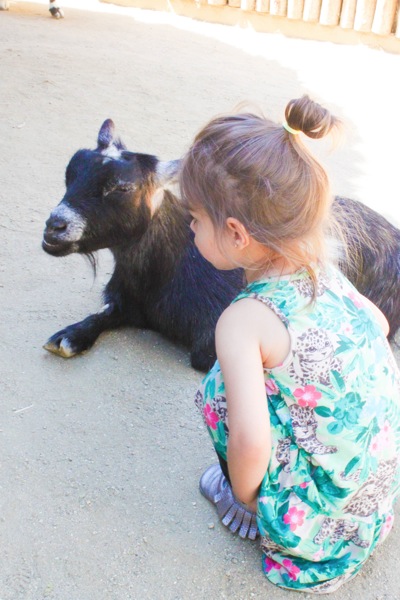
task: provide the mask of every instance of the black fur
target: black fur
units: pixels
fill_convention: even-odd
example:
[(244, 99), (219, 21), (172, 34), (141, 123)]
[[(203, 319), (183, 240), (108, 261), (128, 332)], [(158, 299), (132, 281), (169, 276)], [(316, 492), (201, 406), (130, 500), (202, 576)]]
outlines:
[[(218, 316), (244, 286), (243, 274), (240, 270), (220, 272), (202, 258), (194, 244), (189, 225), (189, 217), (183, 212), (176, 196), (164, 189), (160, 207), (152, 213), (152, 198), (163, 183), (160, 170), (168, 180), (175, 167), (173, 163), (161, 163), (153, 156), (128, 152), (120, 140), (114, 136), (114, 124), (108, 119), (99, 131), (97, 150), (80, 150), (72, 158), (66, 170), (66, 194), (47, 220), (42, 244), (45, 251), (55, 256), (78, 252), (91, 256), (100, 248), (110, 248), (115, 260), (115, 270), (104, 291), (105, 309), (57, 332), (46, 343), (45, 348), (62, 356), (73, 356), (89, 349), (103, 331), (125, 325), (155, 329), (167, 337), (191, 347), (191, 366), (200, 370), (207, 370), (215, 360), (214, 331)], [(400, 307), (399, 288), (400, 232), (381, 216), (361, 204), (348, 199), (337, 198), (336, 207), (345, 222), (351, 253), (355, 254), (354, 264), (347, 270), (350, 278), (360, 290), (381, 308), (389, 320), (393, 335), (400, 324)], [(84, 220), (84, 228), (78, 240), (69, 240), (73, 220), (66, 218), (62, 208), (66, 206), (73, 210), (73, 214)]]

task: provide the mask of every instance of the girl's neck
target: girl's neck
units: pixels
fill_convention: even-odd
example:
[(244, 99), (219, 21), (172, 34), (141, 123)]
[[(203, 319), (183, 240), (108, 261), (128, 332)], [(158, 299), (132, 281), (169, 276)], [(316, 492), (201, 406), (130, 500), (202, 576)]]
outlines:
[(248, 283), (251, 283), (260, 279), (265, 279), (267, 278), (284, 276), (293, 274), (298, 271), (301, 267), (301, 265), (297, 265), (283, 258), (278, 258), (272, 262), (267, 268), (245, 268), (245, 276)]

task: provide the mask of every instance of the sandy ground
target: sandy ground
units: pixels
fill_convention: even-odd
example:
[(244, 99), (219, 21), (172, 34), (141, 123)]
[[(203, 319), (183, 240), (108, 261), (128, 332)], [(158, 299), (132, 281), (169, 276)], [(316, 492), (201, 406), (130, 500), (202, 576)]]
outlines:
[[(87, 355), (66, 361), (41, 349), (48, 336), (66, 324), (77, 321), (101, 305), (100, 292), (113, 267), (107, 251), (100, 254), (100, 272), (95, 282), (88, 264), (79, 255), (55, 260), (41, 251), (41, 234), (49, 211), (62, 197), (65, 165), (79, 147), (94, 147), (99, 127), (105, 118), (112, 117), (129, 149), (154, 153), (165, 159), (179, 157), (198, 128), (215, 113), (227, 110), (244, 98), (258, 102), (272, 117), (281, 118), (286, 100), (308, 92), (335, 110), (348, 124), (348, 140), (334, 156), (326, 155), (335, 191), (363, 200), (398, 221), (398, 142), (400, 130), (398, 72), (400, 57), (362, 47), (302, 41), (197, 22), (157, 13), (102, 5), (92, 2), (63, 2), (67, 18), (58, 22), (48, 16), (47, 3), (13, 3), (9, 12), (0, 12), (0, 41), (1, 303), (2, 313), (0, 337), (1, 393), (0, 600), (87, 600), (286, 599), (295, 595), (273, 588), (262, 576), (258, 546), (239, 540), (219, 525), (212, 507), (198, 494), (198, 477), (214, 458), (210, 443), (191, 402), (200, 375), (189, 367), (188, 354), (149, 331), (125, 330), (105, 334)], [(360, 576), (331, 599), (394, 600), (400, 598), (397, 570), (400, 551), (399, 523), (388, 541), (371, 559)]]

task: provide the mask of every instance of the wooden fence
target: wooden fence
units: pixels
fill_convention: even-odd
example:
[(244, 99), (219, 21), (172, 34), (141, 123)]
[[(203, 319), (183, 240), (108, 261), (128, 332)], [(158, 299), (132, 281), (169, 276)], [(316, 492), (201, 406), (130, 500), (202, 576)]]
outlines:
[(235, 7), (245, 11), (254, 11), (258, 13), (264, 13), (293, 20), (297, 20), (329, 26), (339, 26), (343, 29), (352, 29), (358, 32), (369, 32), (383, 36), (394, 36), (400, 39), (400, 0), (199, 0), (193, 0), (198, 4), (207, 4), (213, 6), (226, 6)]

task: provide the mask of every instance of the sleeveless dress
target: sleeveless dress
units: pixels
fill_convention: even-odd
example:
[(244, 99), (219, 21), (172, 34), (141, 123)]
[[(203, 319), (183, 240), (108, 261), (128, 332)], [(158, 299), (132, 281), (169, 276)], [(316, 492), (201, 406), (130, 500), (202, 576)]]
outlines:
[[(257, 518), (261, 539), (263, 572), (272, 583), (287, 589), (312, 593), (328, 593), (334, 591), (357, 573), (378, 543), (386, 537), (393, 523), (393, 504), (400, 488), (400, 374), (388, 343), (374, 314), (357, 291), (336, 268), (330, 266), (318, 272), (317, 298), (313, 301), (311, 279), (304, 269), (292, 275), (252, 282), (235, 300), (254, 298), (268, 306), (285, 323), (291, 339), (291, 351), (283, 363), (274, 369), (265, 369), (265, 385), (271, 425), (272, 451), (270, 462), (259, 492)], [(202, 414), (216, 451), (226, 460), (229, 426), (223, 378), (218, 360), (202, 382), (194, 400)]]

